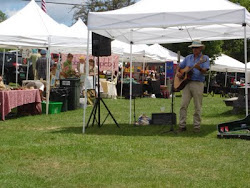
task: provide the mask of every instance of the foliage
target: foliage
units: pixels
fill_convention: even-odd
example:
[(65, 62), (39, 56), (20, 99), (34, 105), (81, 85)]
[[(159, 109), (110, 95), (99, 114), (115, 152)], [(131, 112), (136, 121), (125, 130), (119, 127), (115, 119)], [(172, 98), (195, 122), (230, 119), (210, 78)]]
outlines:
[[(2, 22), (7, 19), (7, 17), (5, 13), (3, 13), (0, 9), (0, 22)], [(0, 48), (0, 52), (3, 52), (3, 50), (4, 49)]]
[[(213, 97), (209, 96), (203, 98), (203, 109), (201, 133), (194, 134), (192, 125), (194, 105), (190, 103), (187, 119), (188, 131), (184, 133), (178, 133), (168, 132), (170, 126), (135, 126), (127, 124), (129, 117), (129, 100), (104, 100), (119, 124), (120, 128), (115, 127), (110, 115), (102, 127), (92, 126), (86, 129), (86, 133), (82, 135), (82, 119), (83, 113), (82, 109), (50, 115), (27, 116), (7, 120), (0, 125), (0, 170), (0, 181), (1, 187), (128, 187), (203, 187), (211, 188), (218, 187), (247, 187), (250, 183), (249, 175), (250, 151), (249, 141), (236, 139), (217, 139), (216, 124), (244, 118), (244, 114), (232, 115), (230, 111), (231, 107), (226, 106), (221, 97), (217, 96)], [(160, 107), (165, 106), (166, 112), (170, 112), (171, 99), (136, 98), (136, 117), (144, 113), (149, 116), (153, 113), (160, 112)], [(179, 118), (180, 97), (175, 97), (175, 112)], [(106, 116), (107, 112), (102, 105), (101, 112), (102, 121)], [(89, 117), (92, 107), (87, 107), (87, 117)]]
[(86, 24), (87, 22), (87, 17), (89, 12), (100, 12), (104, 11), (113, 10), (128, 6), (135, 3), (135, 0), (88, 0), (84, 2), (84, 5), (77, 5), (72, 8), (75, 9), (74, 15), (74, 19), (76, 20), (79, 18), (81, 18)]
[[(222, 41), (207, 41), (202, 43), (206, 46), (204, 51), (202, 52), (207, 55), (211, 58), (211, 62), (212, 61), (222, 52), (222, 48), (221, 47), (223, 43)], [(180, 51), (182, 56), (184, 56), (184, 57), (192, 53), (192, 50), (189, 48), (187, 47), (191, 44), (189, 43), (177, 43), (173, 44), (164, 44), (163, 46), (175, 52)]]
[[(245, 62), (244, 55), (244, 40), (242, 39), (238, 40), (230, 40), (224, 41), (224, 43), (222, 47), (223, 49), (223, 53), (224, 53), (244, 63)], [(236, 3), (240, 5), (245, 7), (249, 12), (250, 10), (250, 1), (248, 0), (230, 0), (231, 2)], [(250, 42), (248, 39), (247, 45), (248, 57), (247, 62), (250, 62), (250, 51), (249, 53), (250, 46)]]
[(0, 9), (0, 22), (2, 22), (7, 19), (7, 17), (5, 13), (3, 13)]
[(248, 0), (229, 0), (232, 2), (240, 5), (245, 7), (249, 12), (250, 10), (250, 1)]

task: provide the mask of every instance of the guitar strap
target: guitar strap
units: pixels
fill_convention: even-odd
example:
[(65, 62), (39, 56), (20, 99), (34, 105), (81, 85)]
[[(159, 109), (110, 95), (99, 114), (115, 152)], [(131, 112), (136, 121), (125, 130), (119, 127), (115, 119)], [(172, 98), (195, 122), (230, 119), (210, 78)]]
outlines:
[(194, 64), (198, 64), (202, 62), (203, 60), (203, 55), (204, 57), (203, 53), (200, 58), (199, 62), (198, 62)]

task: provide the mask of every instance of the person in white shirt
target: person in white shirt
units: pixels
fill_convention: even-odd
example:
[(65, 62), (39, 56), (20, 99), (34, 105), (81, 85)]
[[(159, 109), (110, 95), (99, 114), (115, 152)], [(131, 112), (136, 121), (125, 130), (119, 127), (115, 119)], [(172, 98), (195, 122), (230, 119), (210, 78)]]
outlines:
[(84, 89), (85, 70), (85, 58), (84, 56), (80, 56), (79, 59), (79, 61), (77, 65), (77, 71), (76, 69), (77, 74), (80, 78), (81, 90), (82, 93)]

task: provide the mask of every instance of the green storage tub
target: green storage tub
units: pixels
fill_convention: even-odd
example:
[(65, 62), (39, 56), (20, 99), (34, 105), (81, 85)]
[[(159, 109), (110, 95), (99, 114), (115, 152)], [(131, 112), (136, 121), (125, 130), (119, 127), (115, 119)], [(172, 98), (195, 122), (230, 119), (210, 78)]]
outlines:
[[(61, 112), (61, 107), (62, 109), (63, 102), (54, 102), (50, 101), (49, 104), (49, 108), (48, 113), (51, 114), (57, 114)], [(46, 113), (46, 102), (43, 101), (42, 104), (42, 113)]]

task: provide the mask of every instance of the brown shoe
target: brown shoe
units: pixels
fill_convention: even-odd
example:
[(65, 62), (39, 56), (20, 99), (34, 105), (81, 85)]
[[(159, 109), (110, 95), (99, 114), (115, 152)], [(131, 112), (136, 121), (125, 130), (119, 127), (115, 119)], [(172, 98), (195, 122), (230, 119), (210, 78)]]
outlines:
[(196, 133), (200, 133), (200, 129), (198, 128), (194, 128), (193, 132)]
[(179, 127), (178, 132), (184, 132), (188, 129), (186, 127)]

